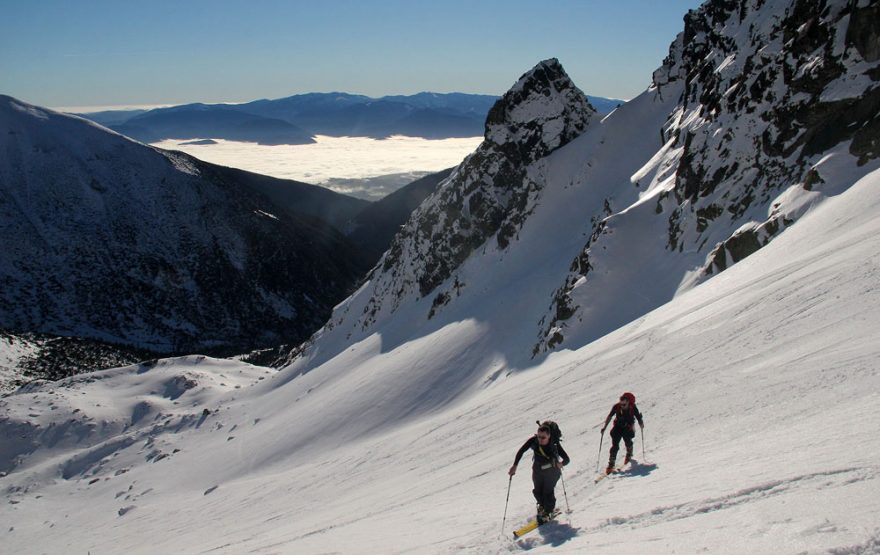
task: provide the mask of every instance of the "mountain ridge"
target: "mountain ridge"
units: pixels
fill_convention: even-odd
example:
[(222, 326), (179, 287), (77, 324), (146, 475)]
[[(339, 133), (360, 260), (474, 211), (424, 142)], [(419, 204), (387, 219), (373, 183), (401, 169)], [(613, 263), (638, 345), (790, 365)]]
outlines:
[[(273, 100), (263, 99), (239, 104), (213, 104), (195, 103), (146, 111), (132, 111), (132, 118), (124, 118), (124, 110), (79, 114), (143, 142), (155, 142), (165, 139), (217, 139), (242, 140), (268, 144), (305, 144), (311, 142), (311, 135), (348, 136), (367, 136), (380, 139), (395, 135), (413, 136), (431, 139), (478, 136), (483, 135), (485, 116), (499, 97), (490, 95), (424, 92), (413, 95), (392, 95), (376, 98), (346, 93), (307, 93)], [(599, 97), (589, 97), (602, 114), (610, 112), (624, 101)], [(213, 119), (232, 120), (226, 122)]]
[(259, 192), (260, 184), (249, 184), (249, 174), (207, 164), (178, 152), (163, 151), (133, 141), (86, 120), (53, 112), (4, 96), (0, 98), (0, 147), (7, 155), (0, 169), (0, 207), (4, 240), (0, 270), (6, 285), (0, 295), (0, 327), (10, 332), (30, 332), (86, 338), (159, 353), (199, 350), (229, 354), (297, 339), (323, 320), (319, 313), (332, 307), (357, 280), (365, 265), (340, 233), (317, 217), (322, 206), (337, 212), (340, 225), (366, 204), (314, 186), (299, 185), (300, 211), (281, 209)]
[[(736, 5), (711, 2), (685, 16), (685, 28), (673, 44), (663, 66), (654, 72), (654, 93), (680, 95), (680, 106), (661, 127), (662, 154), (632, 176), (636, 187), (650, 180), (643, 196), (657, 199), (653, 207), (646, 204), (619, 214), (597, 214), (590, 240), (572, 262), (572, 271), (556, 294), (538, 349), (552, 348), (564, 340), (563, 327), (575, 328), (584, 315), (578, 308), (596, 303), (584, 296), (590, 287), (581, 288), (591, 277), (618, 223), (638, 209), (647, 220), (651, 211), (665, 220), (667, 240), (663, 251), (683, 258), (679, 283), (670, 283), (670, 294), (676, 294), (722, 271), (760, 249), (812, 207), (852, 183), (844, 156), (847, 149), (859, 168), (880, 154), (879, 88), (869, 80), (852, 82), (871, 73), (871, 66), (847, 46), (847, 30), (842, 25), (850, 16), (850, 8), (830, 2), (819, 18), (799, 4), (788, 13), (773, 10), (756, 1)], [(578, 342), (599, 336), (594, 333), (577, 338)], [(831, 134), (828, 126), (846, 122)], [(839, 88), (838, 83), (847, 83), (847, 92)]]

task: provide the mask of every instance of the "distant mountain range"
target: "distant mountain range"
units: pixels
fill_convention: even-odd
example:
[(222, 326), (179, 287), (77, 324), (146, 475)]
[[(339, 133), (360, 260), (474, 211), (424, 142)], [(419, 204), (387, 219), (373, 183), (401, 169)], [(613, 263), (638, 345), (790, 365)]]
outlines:
[(234, 107), (223, 105), (188, 104), (188, 105), (157, 109), (137, 115), (121, 123), (109, 126), (114, 130), (125, 135), (147, 143), (160, 141), (167, 138), (219, 138), (273, 145), (284, 144), (305, 144), (314, 142), (310, 133), (287, 121), (275, 118), (264, 117), (244, 112)]
[[(444, 94), (425, 92), (407, 96), (397, 95), (378, 98), (336, 92), (302, 94), (274, 100), (259, 100), (242, 104), (191, 104), (145, 111), (141, 110), (125, 111), (112, 111), (78, 114), (135, 139), (147, 143), (170, 139), (224, 139), (273, 145), (311, 143), (315, 135), (372, 137), (380, 139), (398, 135), (436, 139), (479, 136), (483, 134), (485, 118), (498, 96), (455, 93)], [(601, 115), (610, 112), (624, 101), (599, 97), (587, 97), (593, 106)]]

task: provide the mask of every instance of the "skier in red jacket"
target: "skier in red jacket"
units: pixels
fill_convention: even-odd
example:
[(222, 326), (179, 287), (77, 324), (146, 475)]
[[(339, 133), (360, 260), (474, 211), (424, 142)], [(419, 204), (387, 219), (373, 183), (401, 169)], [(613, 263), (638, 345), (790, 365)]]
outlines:
[(605, 473), (610, 473), (614, 468), (620, 440), (623, 439), (626, 447), (625, 464), (631, 462), (633, 451), (633, 439), (635, 435), (634, 424), (637, 419), (640, 427), (645, 428), (642, 415), (636, 406), (635, 397), (631, 392), (624, 392), (617, 403), (613, 406), (605, 421), (602, 431), (603, 434), (612, 418), (616, 418), (610, 433), (612, 441), (609, 463)]

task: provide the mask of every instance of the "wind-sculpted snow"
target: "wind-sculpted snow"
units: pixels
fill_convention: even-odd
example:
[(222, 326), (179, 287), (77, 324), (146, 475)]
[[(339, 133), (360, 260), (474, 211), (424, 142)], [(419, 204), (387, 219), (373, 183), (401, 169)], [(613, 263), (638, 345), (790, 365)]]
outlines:
[[(137, 365), (76, 376), (56, 382), (31, 382), (0, 402), (0, 435), (3, 439), (0, 449), (0, 472), (11, 473), (27, 458), (29, 471), (37, 473), (27, 480), (37, 480), (47, 472), (51, 476), (56, 467), (64, 480), (94, 480), (96, 476), (120, 476), (131, 468), (114, 459), (138, 442), (135, 452), (147, 462), (156, 462), (175, 455), (180, 449), (161, 447), (167, 443), (162, 436), (200, 427), (216, 407), (211, 403), (216, 396), (264, 379), (268, 369), (193, 356), (141, 363)], [(26, 491), (27, 481), (13, 492)], [(26, 406), (15, 401), (26, 399)]]

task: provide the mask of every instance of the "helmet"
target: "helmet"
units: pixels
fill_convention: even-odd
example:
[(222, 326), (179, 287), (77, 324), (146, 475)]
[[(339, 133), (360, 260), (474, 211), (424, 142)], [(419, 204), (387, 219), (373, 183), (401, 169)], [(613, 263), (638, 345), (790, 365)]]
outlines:
[(635, 404), (636, 400), (634, 394), (630, 392), (626, 392), (621, 395), (621, 400), (625, 399), (629, 402), (630, 406), (636, 405)]

